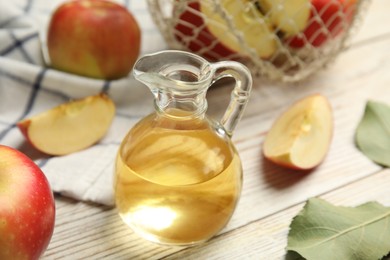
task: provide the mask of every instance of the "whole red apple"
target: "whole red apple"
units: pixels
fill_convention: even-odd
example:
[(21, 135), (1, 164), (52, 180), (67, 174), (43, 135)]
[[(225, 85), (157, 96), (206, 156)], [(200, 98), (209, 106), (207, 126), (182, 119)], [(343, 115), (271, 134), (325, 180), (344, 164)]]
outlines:
[(14, 260), (25, 259), (38, 259), (46, 249), (53, 233), (55, 216), (55, 205), (53, 195), (48, 182), (45, 176), (37, 165), (25, 155), (19, 151), (7, 146), (0, 145), (0, 259), (10, 259)]
[(47, 46), (51, 64), (54, 68), (68, 72), (94, 78), (109, 79), (117, 79), (126, 76), (131, 70), (140, 52), (141, 32), (137, 22), (131, 13), (123, 6), (113, 2), (102, 0), (80, 0), (65, 2), (57, 8), (51, 17), (47, 34)]
[(308, 25), (303, 32), (303, 34), (287, 39), (291, 47), (300, 48), (306, 44), (310, 44), (315, 47), (320, 47), (329, 40), (334, 38), (342, 32), (345, 31), (352, 21), (356, 10), (356, 0), (311, 0), (312, 7), (310, 20)]

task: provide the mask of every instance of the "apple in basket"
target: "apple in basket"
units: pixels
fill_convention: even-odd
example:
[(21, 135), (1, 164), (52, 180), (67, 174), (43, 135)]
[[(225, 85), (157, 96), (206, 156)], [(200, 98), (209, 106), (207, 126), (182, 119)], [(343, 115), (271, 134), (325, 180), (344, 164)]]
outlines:
[[(223, 0), (218, 2), (214, 1), (200, 0), (187, 3), (184, 0), (181, 7), (180, 4), (175, 10), (185, 10), (179, 14), (175, 28), (175, 35), (176, 39), (191, 50), (200, 54), (210, 59), (231, 58), (244, 57), (252, 55), (265, 59), (269, 58), (278, 50), (278, 31), (288, 36), (295, 35), (306, 27), (310, 13), (310, 7), (309, 0), (292, 0), (288, 1), (280, 0), (239, 1)], [(221, 18), (225, 16), (231, 17), (230, 24), (227, 19)], [(252, 53), (248, 50), (251, 49)]]
[(109, 128), (115, 115), (115, 106), (112, 100), (106, 94), (99, 94), (94, 96), (90, 96), (85, 98), (68, 102), (29, 118), (22, 120), (16, 124), (26, 138), (37, 150), (50, 155), (66, 155), (86, 148), (94, 144), (98, 141), (105, 135)]
[(54, 229), (55, 217), (55, 204), (52, 192), (45, 176), (38, 166), (29, 158), (18, 150), (4, 145), (0, 145), (0, 259), (38, 259), (45, 251), (50, 241)]
[[(209, 59), (214, 60), (222, 58), (236, 58), (239, 56), (247, 56), (253, 54), (248, 53), (247, 49), (252, 48), (257, 56), (264, 58), (269, 58), (277, 49), (277, 42), (271, 25), (254, 4), (248, 3), (246, 4), (248, 8), (244, 11), (243, 2), (239, 1), (229, 1), (223, 0), (218, 2), (223, 7), (227, 14), (232, 16), (232, 23), (229, 25), (221, 15), (222, 10), (216, 11), (213, 1), (200, 0), (193, 2), (188, 2), (182, 1), (181, 4), (186, 6), (177, 6), (178, 10), (184, 7), (184, 11), (179, 15), (175, 29), (175, 35), (176, 39), (191, 50)], [(241, 39), (238, 39), (232, 30), (231, 25), (237, 30), (242, 30)], [(238, 15), (237, 12), (243, 12)]]
[(323, 46), (323, 44), (334, 38), (341, 33), (346, 31), (350, 25), (356, 12), (357, 4), (357, 0), (311, 0), (312, 8), (310, 20), (308, 25), (303, 32), (303, 33), (291, 38), (287, 38), (287, 41), (291, 47), (300, 48), (308, 44), (317, 47)]
[(257, 0), (257, 6), (262, 13), (269, 16), (272, 24), (276, 29), (282, 33), (284, 37), (289, 36), (293, 36), (304, 30), (308, 24), (310, 16), (310, 0)]
[(133, 15), (123, 6), (114, 2), (102, 0), (81, 0), (77, 1), (68, 1), (59, 6), (52, 15), (49, 24), (47, 35), (47, 47), (51, 65), (56, 69), (89, 77), (104, 79), (117, 79), (128, 75), (139, 55), (141, 38), (141, 31)]
[(289, 107), (286, 112), (281, 115), (275, 122), (267, 134), (263, 146), (263, 153), (266, 158), (275, 163), (288, 168), (306, 170), (311, 169), (319, 165), (325, 157), (329, 149), (331, 141), (333, 129), (333, 125), (332, 110), (327, 98), (321, 95), (317, 94), (306, 97)]

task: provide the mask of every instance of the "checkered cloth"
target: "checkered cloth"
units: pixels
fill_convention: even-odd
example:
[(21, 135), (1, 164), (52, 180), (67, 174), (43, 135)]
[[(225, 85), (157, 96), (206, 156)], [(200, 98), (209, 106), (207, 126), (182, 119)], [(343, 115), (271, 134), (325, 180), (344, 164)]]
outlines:
[[(79, 200), (94, 202), (107, 205), (114, 205), (112, 184), (114, 165), (114, 161), (120, 142), (129, 130), (139, 119), (152, 111), (152, 96), (147, 88), (135, 81), (130, 75), (126, 78), (113, 81), (97, 80), (74, 75), (55, 70), (45, 66), (42, 49), (45, 45), (45, 31), (52, 10), (64, 0), (15, 0), (9, 1), (1, 0), (0, 5), (0, 143), (18, 149), (33, 159), (46, 175), (54, 192)], [(115, 102), (117, 109), (116, 116), (108, 133), (99, 143), (85, 150), (65, 156), (52, 157), (39, 152), (29, 145), (16, 126), (17, 122), (70, 100), (96, 94), (105, 90)], [(142, 54), (158, 51), (166, 48), (164, 41), (152, 21), (148, 11), (146, 1), (123, 0), (118, 2), (126, 6), (138, 21), (142, 31)]]

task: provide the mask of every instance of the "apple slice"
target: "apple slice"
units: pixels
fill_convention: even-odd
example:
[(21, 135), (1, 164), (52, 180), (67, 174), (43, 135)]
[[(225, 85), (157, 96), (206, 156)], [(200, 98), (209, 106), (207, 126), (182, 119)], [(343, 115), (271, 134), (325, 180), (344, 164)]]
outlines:
[[(277, 43), (277, 37), (274, 33), (274, 30), (268, 18), (262, 15), (253, 2), (223, 0), (218, 3), (222, 8), (218, 13), (215, 9), (215, 4), (208, 0), (200, 0), (195, 2), (185, 3), (184, 10), (178, 17), (178, 23), (175, 27), (175, 36), (181, 43), (186, 45), (189, 49), (202, 55), (207, 58), (214, 60), (222, 58), (228, 58), (240, 56), (247, 56), (251, 55), (246, 47), (252, 48), (257, 56), (263, 58), (268, 58), (272, 56), (278, 48)], [(221, 15), (222, 11), (231, 17), (230, 24)], [(238, 39), (237, 35), (232, 32), (230, 25), (236, 29), (242, 37)]]
[(271, 23), (268, 18), (262, 15), (256, 7), (254, 3), (249, 1), (241, 1), (221, 0), (220, 4), (226, 12), (231, 18), (231, 22), (235, 29), (239, 30), (242, 37), (243, 43), (233, 35), (226, 19), (223, 19), (220, 13), (216, 12), (214, 6), (210, 5), (210, 1), (205, 0), (201, 0), (201, 12), (210, 19), (206, 24), (211, 33), (224, 45), (235, 52), (236, 52), (246, 55), (250, 55), (242, 45), (247, 46), (254, 49), (259, 57), (264, 58), (269, 58), (277, 49), (277, 40)]
[(218, 41), (210, 32), (205, 24), (204, 20), (201, 15), (200, 10), (200, 5), (198, 1), (197, 2), (181, 3), (186, 6), (182, 8), (185, 10), (179, 14), (177, 19), (177, 23), (175, 26), (174, 36), (181, 44), (186, 46), (190, 50), (210, 60), (217, 60), (222, 57), (223, 58), (230, 58), (236, 53), (229, 49)]
[(106, 94), (99, 94), (94, 96), (90, 96), (83, 99), (72, 101), (58, 106), (52, 109), (32, 117), (19, 122), (17, 125), (28, 141), (37, 149), (47, 154), (54, 155), (64, 155), (84, 149), (92, 145), (102, 138), (106, 133), (115, 115), (115, 106), (111, 99)]
[(311, 8), (310, 0), (259, 0), (259, 4), (260, 8), (264, 13), (268, 14), (272, 23), (276, 26), (288, 36), (293, 36), (304, 30), (307, 25), (309, 21), (310, 13), (310, 6)]
[(332, 137), (333, 127), (332, 109), (326, 97), (316, 94), (305, 98), (292, 105), (289, 109), (278, 118), (271, 128), (266, 137), (263, 147), (264, 156), (275, 163), (289, 168), (306, 170), (311, 169), (320, 164), (328, 152)]

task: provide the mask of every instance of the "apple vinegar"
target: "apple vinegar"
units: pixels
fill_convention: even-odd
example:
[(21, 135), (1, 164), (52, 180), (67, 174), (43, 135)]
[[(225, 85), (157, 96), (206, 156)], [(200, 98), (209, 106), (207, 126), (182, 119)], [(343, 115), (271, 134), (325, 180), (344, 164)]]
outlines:
[[(252, 83), (250, 71), (243, 65), (234, 61), (211, 63), (199, 56), (184, 51), (168, 50), (143, 56), (134, 65), (133, 74), (136, 79), (148, 86), (154, 96), (154, 104), (155, 112), (139, 121), (130, 131), (122, 142), (117, 155), (114, 186), (116, 204), (119, 214), (126, 224), (139, 234), (148, 240), (167, 245), (192, 245), (206, 241), (219, 232), (228, 222), (234, 211), (241, 193), (242, 179), (241, 161), (230, 138), (242, 115), (250, 94)], [(206, 92), (213, 83), (224, 77), (232, 77), (236, 82), (227, 108), (219, 123), (206, 116), (207, 106)]]
[(155, 114), (145, 118), (131, 130), (122, 143), (116, 159), (115, 188), (116, 203), (119, 214), (126, 224), (146, 239), (163, 244), (174, 244), (178, 245), (193, 244), (208, 240), (225, 226), (233, 213), (241, 192), (242, 174), (241, 162), (235, 149), (229, 138), (224, 138), (204, 120), (193, 118), (182, 121), (182, 117), (167, 117), (159, 121), (155, 119), (159, 116)]

